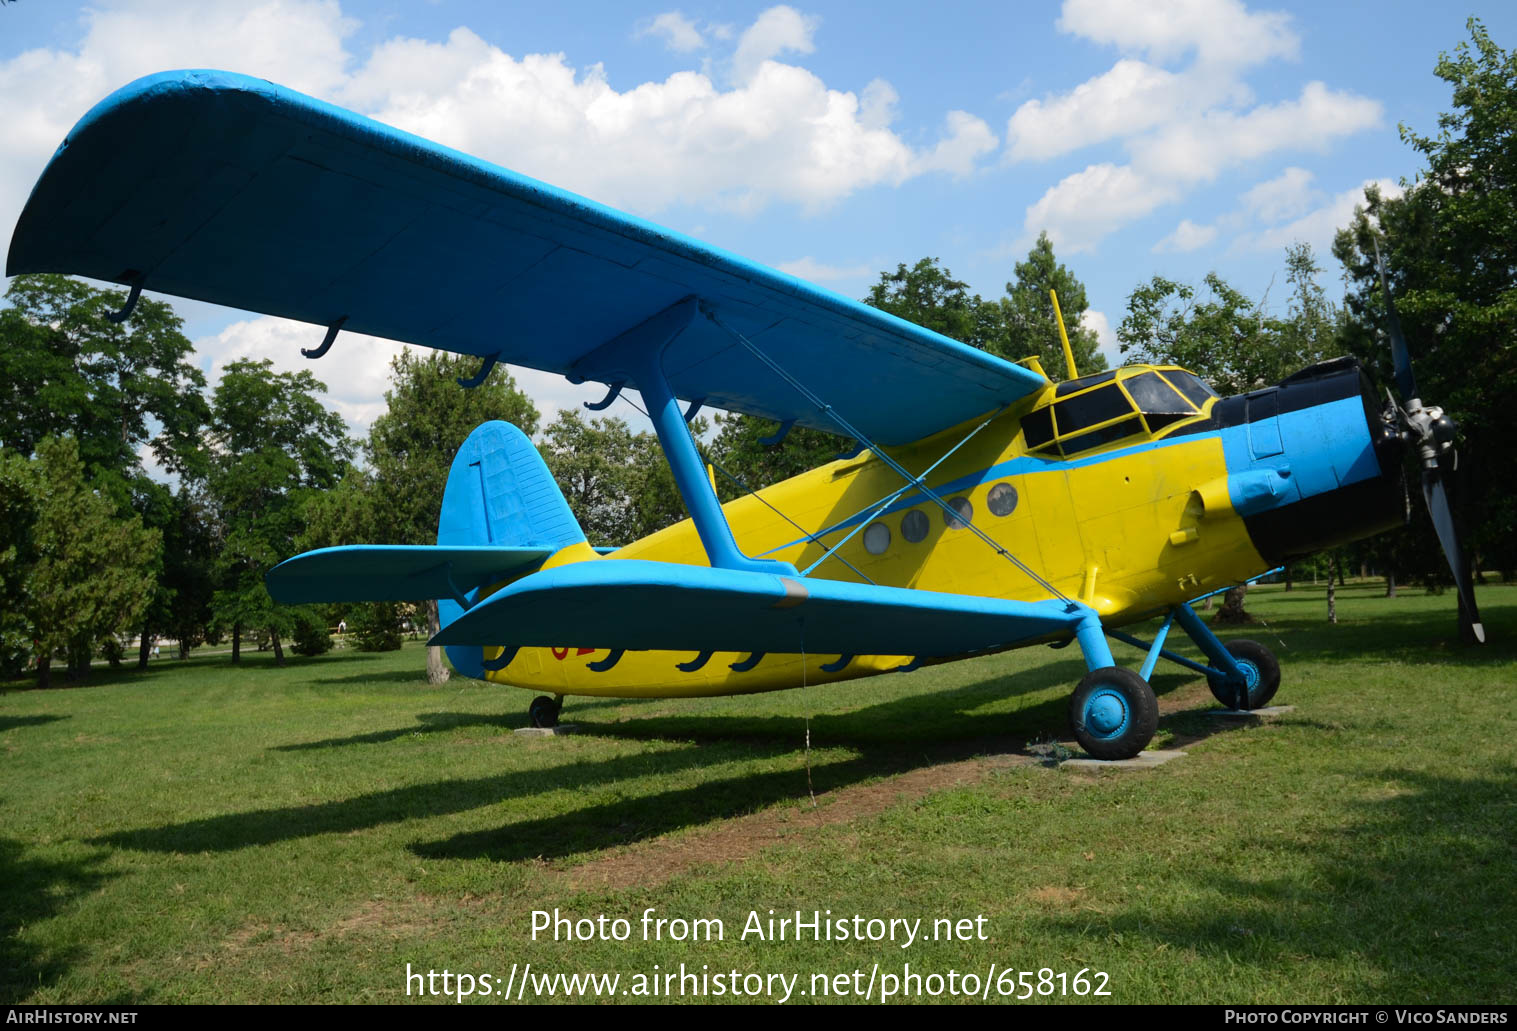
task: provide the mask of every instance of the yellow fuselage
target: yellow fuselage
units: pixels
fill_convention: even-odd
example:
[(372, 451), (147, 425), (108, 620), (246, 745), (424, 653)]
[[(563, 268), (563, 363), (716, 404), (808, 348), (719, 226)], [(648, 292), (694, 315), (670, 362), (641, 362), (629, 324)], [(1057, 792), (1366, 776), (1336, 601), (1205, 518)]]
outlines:
[[(932, 473), (928, 484), (946, 500), (968, 499), (974, 524), (1062, 593), (1093, 605), (1108, 626), (1122, 625), (1267, 569), (1221, 488), (1227, 476), (1221, 439), (1212, 431), (1175, 436), (1187, 422), (1168, 427), (1162, 437), (1123, 444), (1072, 460), (1028, 456), (1018, 418), (1051, 399), (1052, 389), (1001, 415)], [(746, 672), (731, 670), (749, 655), (718, 652), (698, 670), (682, 673), (675, 665), (695, 660), (694, 652), (629, 651), (606, 673), (588, 668), (610, 653), (566, 645), (559, 648), (522, 648), (505, 672), (486, 674), (492, 681), (550, 694), (628, 697), (669, 697), (751, 693), (827, 682), (894, 671), (914, 656), (855, 656), (842, 670), (826, 672), (836, 654), (807, 655), (782, 655), (766, 655)], [(953, 526), (943, 509), (914, 490), (865, 523), (883, 523), (889, 534), (858, 532), (815, 569), (813, 576), (862, 582), (860, 572), (879, 585), (1031, 601), (1049, 597), (1048, 591), (965, 526)], [(726, 504), (723, 510), (744, 553), (789, 561), (803, 571), (825, 553), (823, 545), (807, 539), (872, 508), (902, 485), (901, 476), (868, 451), (857, 457), (833, 462)], [(693, 524), (686, 519), (606, 557), (708, 565)], [(969, 423), (889, 453), (914, 475), (927, 468), (973, 428)], [(1002, 483), (1015, 488), (1015, 505), (1004, 516), (993, 513), (988, 495)], [(547, 566), (601, 559), (582, 543), (549, 558)], [(831, 547), (858, 524), (852, 521), (822, 537)], [(1002, 487), (995, 507), (1004, 510), (1009, 496)], [(487, 660), (501, 652), (487, 647)]]

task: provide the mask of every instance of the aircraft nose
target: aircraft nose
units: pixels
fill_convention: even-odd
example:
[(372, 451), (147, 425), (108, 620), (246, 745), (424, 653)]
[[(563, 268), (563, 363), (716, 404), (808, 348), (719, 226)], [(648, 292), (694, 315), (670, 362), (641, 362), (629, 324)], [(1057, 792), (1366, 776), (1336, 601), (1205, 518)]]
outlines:
[(1230, 414), (1236, 425), (1223, 431), (1230, 476), (1241, 481), (1268, 480), (1273, 490), (1235, 496), (1235, 504), (1260, 555), (1273, 564), (1367, 537), (1401, 525), (1407, 515), (1403, 467), (1404, 443), (1397, 429), (1384, 418), (1372, 385), (1354, 360), (1340, 359), (1298, 372), (1274, 387), (1222, 401), (1217, 408), (1224, 419)]

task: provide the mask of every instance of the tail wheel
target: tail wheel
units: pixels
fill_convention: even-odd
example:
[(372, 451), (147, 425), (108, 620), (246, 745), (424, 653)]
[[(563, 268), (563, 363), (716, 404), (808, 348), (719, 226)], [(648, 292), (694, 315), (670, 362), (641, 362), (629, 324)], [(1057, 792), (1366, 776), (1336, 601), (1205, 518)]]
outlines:
[(1132, 758), (1142, 751), (1151, 740), (1157, 728), (1157, 701), (1151, 686), (1133, 671), (1112, 665), (1090, 672), (1078, 684), (1070, 700), (1070, 720), (1078, 743), (1092, 757), (1103, 760)]
[[(1274, 696), (1280, 684), (1281, 673), (1278, 660), (1268, 648), (1252, 640), (1235, 640), (1226, 643), (1227, 649), (1244, 673), (1248, 691), (1248, 710), (1263, 708)], [(1237, 686), (1224, 678), (1209, 676), (1208, 683), (1214, 697), (1226, 707), (1233, 708), (1238, 704)]]
[(538, 728), (552, 728), (557, 726), (561, 709), (561, 702), (549, 696), (539, 696), (530, 703), (528, 716), (531, 726)]

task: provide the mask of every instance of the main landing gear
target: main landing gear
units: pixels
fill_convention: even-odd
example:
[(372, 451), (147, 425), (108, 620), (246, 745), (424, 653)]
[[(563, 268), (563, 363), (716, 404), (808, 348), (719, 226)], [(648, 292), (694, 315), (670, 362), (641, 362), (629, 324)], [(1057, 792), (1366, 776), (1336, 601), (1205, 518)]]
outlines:
[[(1080, 682), (1070, 698), (1069, 719), (1079, 745), (1095, 759), (1132, 759), (1148, 745), (1157, 728), (1157, 700), (1149, 681), (1160, 656), (1206, 675), (1214, 697), (1223, 704), (1243, 711), (1261, 708), (1272, 699), (1280, 683), (1280, 665), (1272, 653), (1260, 643), (1240, 639), (1224, 645), (1187, 603), (1170, 610), (1151, 644), (1121, 632), (1103, 629), (1093, 611), (1076, 633), (1090, 671)], [(1148, 653), (1139, 673), (1116, 666), (1103, 637), (1108, 636), (1144, 649)], [(1176, 654), (1163, 646), (1175, 622), (1189, 635), (1211, 664), (1206, 666)]]
[(563, 695), (558, 695), (551, 697), (545, 695), (536, 697), (530, 704), (528, 712), (530, 725), (535, 728), (552, 728), (557, 726), (562, 707)]

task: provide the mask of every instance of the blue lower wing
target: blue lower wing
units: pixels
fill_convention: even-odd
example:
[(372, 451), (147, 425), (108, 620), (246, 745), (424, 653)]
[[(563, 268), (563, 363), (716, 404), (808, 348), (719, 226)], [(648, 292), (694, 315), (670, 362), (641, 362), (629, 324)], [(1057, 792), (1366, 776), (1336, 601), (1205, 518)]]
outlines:
[(464, 612), (433, 639), (432, 644), (492, 646), (571, 646), (682, 651), (748, 651), (947, 656), (1003, 647), (1073, 630), (1087, 610), (1056, 601), (1026, 602), (692, 566), (648, 561), (607, 559), (558, 567), (521, 578)]

